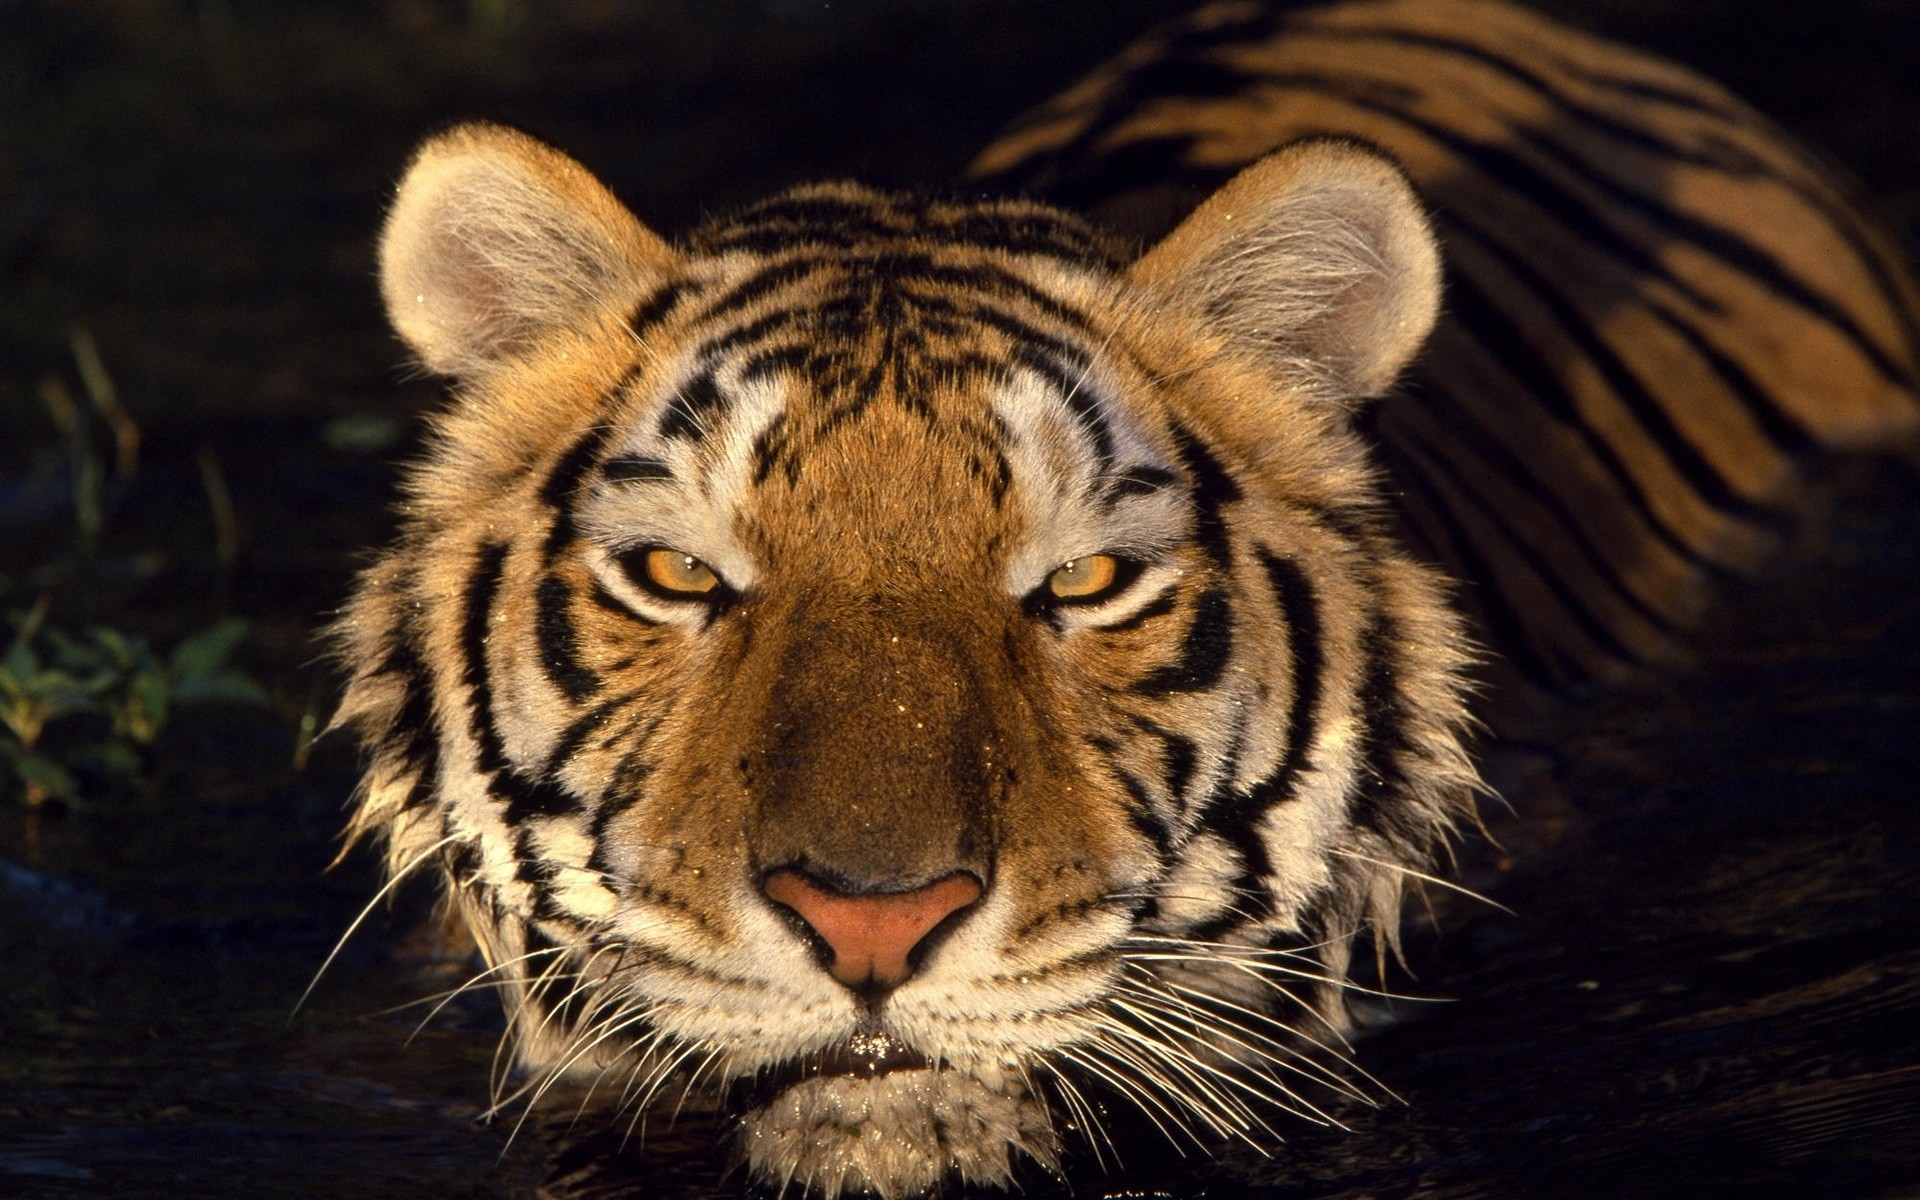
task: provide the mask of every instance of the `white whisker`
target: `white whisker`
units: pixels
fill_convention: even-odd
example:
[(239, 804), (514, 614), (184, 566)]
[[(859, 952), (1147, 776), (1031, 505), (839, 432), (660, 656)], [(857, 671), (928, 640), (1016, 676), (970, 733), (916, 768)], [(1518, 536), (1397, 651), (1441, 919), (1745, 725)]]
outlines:
[(433, 854), (460, 839), (458, 835), (449, 834), (421, 851), (390, 877), (361, 910), (336, 942), (295, 1004), (288, 1018), (289, 1024), (299, 1012), (348, 941), (382, 900)]

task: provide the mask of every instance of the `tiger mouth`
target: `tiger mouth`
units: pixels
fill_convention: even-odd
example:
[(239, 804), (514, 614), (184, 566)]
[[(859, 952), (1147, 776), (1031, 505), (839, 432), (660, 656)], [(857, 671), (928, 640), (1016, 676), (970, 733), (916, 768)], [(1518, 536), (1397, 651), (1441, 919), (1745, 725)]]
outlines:
[(932, 1069), (936, 1064), (923, 1053), (888, 1033), (877, 1029), (859, 1029), (846, 1038), (823, 1049), (798, 1056), (757, 1073), (746, 1086), (746, 1107), (761, 1107), (793, 1087), (812, 1079), (830, 1076), (871, 1079), (899, 1072)]

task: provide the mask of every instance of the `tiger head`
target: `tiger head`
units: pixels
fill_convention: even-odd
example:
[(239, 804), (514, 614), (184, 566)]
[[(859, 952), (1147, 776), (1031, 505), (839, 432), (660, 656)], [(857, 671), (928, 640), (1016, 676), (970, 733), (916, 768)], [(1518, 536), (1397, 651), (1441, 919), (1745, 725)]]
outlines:
[(1434, 322), (1440, 269), (1427, 221), (1398, 171), (1365, 148), (1301, 143), (1248, 168), (1146, 254), (1130, 257), (1069, 215), (1026, 201), (947, 203), (830, 184), (785, 192), (671, 245), (642, 226), (575, 162), (513, 131), (469, 125), (427, 142), (404, 179), (381, 243), (383, 296), (404, 341), (459, 390), (410, 481), (402, 534), (364, 575), (335, 632), (352, 677), (342, 711), (369, 751), (353, 833), (380, 835), (392, 875), (436, 869), (502, 989), (529, 1090), (566, 1076), (631, 1109), (696, 1097), (737, 1121), (739, 1155), (756, 1178), (818, 1191), (909, 1195), (949, 1180), (1004, 1185), (1022, 1160), (1054, 1165), (1065, 1127), (1098, 1126), (1094, 1091), (1131, 1102), (1169, 1130), (1257, 1137), (1272, 1106), (1316, 1113), (1314, 1087), (1341, 1084), (1310, 1046), (1328, 1036), (1355, 936), (1391, 942), (1402, 890), (1471, 805), (1462, 630), (1435, 575), (1395, 548), (1350, 409), (1390, 385)]

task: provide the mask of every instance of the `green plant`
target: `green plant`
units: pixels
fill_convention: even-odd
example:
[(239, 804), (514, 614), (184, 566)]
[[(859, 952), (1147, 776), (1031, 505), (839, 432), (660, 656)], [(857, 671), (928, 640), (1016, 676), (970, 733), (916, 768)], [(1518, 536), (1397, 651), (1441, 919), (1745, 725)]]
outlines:
[[(129, 785), (145, 773), (145, 750), (160, 735), (174, 707), (203, 703), (263, 705), (267, 698), (258, 683), (226, 663), (246, 632), (246, 623), (236, 618), (223, 619), (181, 640), (163, 660), (139, 637), (97, 625), (76, 636), (48, 625), (45, 602), (26, 612), (12, 615), (15, 633), (0, 663), (0, 779), (9, 779), (22, 800), (33, 808), (55, 799), (70, 805), (81, 803), (82, 780), (95, 779), (109, 787)], [(55, 722), (83, 727), (81, 734), (54, 742), (45, 735)]]

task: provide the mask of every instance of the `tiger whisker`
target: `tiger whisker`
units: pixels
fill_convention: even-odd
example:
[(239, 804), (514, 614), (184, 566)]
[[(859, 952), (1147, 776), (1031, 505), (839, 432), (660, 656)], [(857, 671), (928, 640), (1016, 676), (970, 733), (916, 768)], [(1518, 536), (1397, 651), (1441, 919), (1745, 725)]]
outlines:
[[(1124, 990), (1137, 1002), (1169, 1015), (1186, 1019), (1197, 1033), (1222, 1038), (1254, 1055), (1264, 1063), (1292, 1073), (1366, 1104), (1377, 1107), (1371, 1098), (1337, 1073), (1286, 1043), (1243, 1025), (1207, 1019), (1211, 1014), (1173, 993), (1157, 996), (1142, 992), (1132, 984), (1123, 983)], [(1346, 1066), (1353, 1065), (1345, 1055), (1310, 1039), (1304, 1039)], [(1237, 1004), (1223, 1002), (1229, 1007), (1252, 1016), (1260, 1015)], [(1244, 1038), (1254, 1038), (1265, 1046), (1249, 1041)]]
[(403, 1044), (409, 1044), (450, 1004), (461, 995), (480, 990), (513, 988), (521, 982), (517, 979), (505, 978), (489, 981), (487, 977), (507, 968), (537, 957), (562, 952), (562, 948), (556, 947), (530, 953), (497, 965), (488, 967), (454, 988), (415, 999), (377, 1012), (378, 1016), (392, 1015), (428, 1004), (435, 1005), (419, 1022)]
[(1519, 916), (1514, 910), (1474, 890), (1439, 877), (1402, 864), (1376, 858), (1348, 850), (1334, 849), (1329, 852), (1338, 856), (1350, 858), (1400, 873), (1425, 883), (1432, 884), (1457, 893), (1484, 904), (1510, 916)]
[[(1239, 1131), (1242, 1123), (1206, 1103), (1205, 1087), (1200, 1088), (1199, 1093), (1168, 1074), (1167, 1069), (1152, 1057), (1142, 1057), (1146, 1047), (1139, 1044), (1151, 1040), (1109, 1015), (1104, 1015), (1096, 1024), (1104, 1037), (1092, 1044), (1101, 1047), (1111, 1059), (1129, 1064), (1144, 1080), (1152, 1080), (1164, 1096), (1181, 1104), (1189, 1114), (1201, 1120), (1217, 1133), (1230, 1136)], [(1190, 1137), (1194, 1134), (1183, 1122), (1183, 1127)]]
[[(597, 1035), (571, 1051), (563, 1061), (546, 1071), (539, 1085), (525, 1102), (520, 1115), (508, 1137), (503, 1152), (512, 1145), (529, 1117), (550, 1089), (568, 1074), (576, 1063), (622, 1031), (647, 1019), (650, 1014), (645, 1010), (629, 1014), (615, 1014), (597, 1028)], [(511, 1102), (527, 1089), (523, 1088), (506, 1102)]]
[[(1213, 1111), (1229, 1121), (1234, 1135), (1244, 1137), (1249, 1129), (1258, 1128), (1271, 1136), (1277, 1136), (1271, 1128), (1239, 1098), (1221, 1089), (1221, 1085), (1237, 1086), (1262, 1099), (1268, 1098), (1257, 1089), (1250, 1088), (1245, 1082), (1165, 1042), (1157, 1035), (1121, 1021), (1113, 1021), (1109, 1028), (1128, 1043), (1162, 1063), (1187, 1082), (1187, 1086), (1207, 1101)], [(1123, 1007), (1125, 1003), (1109, 999), (1109, 1007)], [(1207, 1079), (1204, 1074), (1215, 1075), (1220, 1082)]]
[[(494, 1065), (495, 1100), (494, 1107), (498, 1109), (511, 1102), (513, 1096), (503, 1100), (498, 1096), (511, 1069), (504, 1060), (505, 1052), (516, 1037), (536, 1036), (544, 1032), (562, 1008), (580, 994), (592, 983), (586, 974), (592, 965), (610, 947), (601, 947), (577, 971), (563, 975), (557, 969), (561, 961), (550, 964), (526, 986), (526, 992), (518, 1012), (524, 1013), (528, 1004), (542, 1005), (545, 1009), (543, 1017), (530, 1036), (524, 1033), (524, 1024), (518, 1021), (511, 1022), (496, 1049)], [(601, 997), (595, 996), (588, 1004), (587, 1010), (576, 1023), (577, 1029), (591, 1026), (606, 1003)], [(556, 1004), (545, 1005), (545, 997), (552, 987), (562, 978), (576, 980), (575, 985)], [(524, 1086), (513, 1094), (515, 1098), (526, 1090)]]
[(701, 1050), (699, 1043), (688, 1042), (681, 1045), (650, 1074), (646, 1089), (635, 1102), (636, 1116), (649, 1111), (654, 1098), (683, 1062)]
[(1247, 1131), (1260, 1122), (1243, 1101), (1226, 1093), (1194, 1072), (1188, 1060), (1174, 1048), (1165, 1046), (1159, 1039), (1109, 1016), (1103, 1022), (1108, 1054), (1131, 1063), (1144, 1078), (1153, 1081), (1167, 1097), (1175, 1101), (1216, 1135), (1240, 1140), (1258, 1146)]
[(392, 873), (388, 880), (363, 907), (334, 945), (296, 1002), (288, 1017), (289, 1024), (300, 1011), (320, 981), (350, 939), (382, 900), (388, 896), (423, 863), (433, 854), (459, 839), (459, 835), (449, 834), (419, 852), (403, 866)]
[[(1374, 1107), (1378, 1106), (1374, 1099), (1342, 1075), (1305, 1052), (1296, 1043), (1302, 1043), (1334, 1060), (1342, 1068), (1359, 1074), (1369, 1083), (1386, 1091), (1383, 1085), (1360, 1069), (1348, 1053), (1329, 1045), (1294, 1027), (1253, 1009), (1191, 989), (1176, 988), (1202, 1003), (1217, 1003), (1256, 1021), (1273, 1026), (1292, 1040), (1286, 1041), (1263, 1033), (1245, 1024), (1233, 1023), (1233, 1029), (1272, 1048), (1264, 1051), (1257, 1046), (1248, 1046), (1249, 1051), (1261, 1055), (1265, 1061)], [(1176, 995), (1171, 998), (1184, 1010), (1192, 1008), (1191, 1002)]]
[[(1091, 1106), (1070, 1077), (1049, 1064), (1045, 1064), (1053, 1083), (1073, 1118), (1077, 1120), (1081, 1129), (1085, 1131), (1084, 1137), (1094, 1154), (1096, 1166), (1103, 1172), (1107, 1170), (1107, 1160), (1101, 1149), (1102, 1142), (1113, 1155), (1114, 1167), (1121, 1165), (1119, 1155), (1103, 1123), (1097, 1119)], [(1038, 1094), (1038, 1090), (1029, 1077), (1028, 1082), (1029, 1091)], [(1024, 1067), (1021, 1074), (1026, 1077)]]
[[(1225, 1041), (1254, 1056), (1259, 1072), (1329, 1124), (1344, 1127), (1342, 1123), (1271, 1075), (1275, 1069), (1373, 1108), (1379, 1106), (1351, 1082), (1299, 1050), (1240, 1025), (1208, 1019), (1211, 1015), (1176, 997), (1160, 998), (1129, 989), (1131, 1001), (1149, 1011), (1141, 1013), (1142, 1019), (1157, 1020), (1152, 1014), (1161, 1014), (1161, 1019), (1187, 1022), (1193, 1033), (1188, 1034), (1174, 1026), (1169, 1031), (1179, 1035), (1195, 1037), (1204, 1044)], [(1243, 1039), (1240, 1034), (1266, 1042), (1265, 1046)], [(1335, 1055), (1344, 1065), (1345, 1059)]]
[(1114, 1066), (1088, 1057), (1083, 1051), (1092, 1051), (1099, 1045), (1095, 1039), (1054, 1051), (1059, 1057), (1075, 1064), (1106, 1083), (1118, 1095), (1131, 1103), (1184, 1155), (1184, 1145), (1154, 1113), (1157, 1108), (1196, 1144), (1200, 1141), (1190, 1128), (1163, 1105), (1151, 1091), (1144, 1089), (1124, 1075), (1117, 1073)]
[[(561, 1009), (593, 983), (587, 974), (594, 962), (611, 948), (602, 946), (594, 952), (577, 972), (563, 976), (556, 970), (565, 960), (557, 960), (529, 982), (519, 1011), (524, 1012), (526, 1004), (541, 1004), (545, 1009), (544, 1015), (531, 1036), (536, 1036), (545, 1031)], [(517, 1023), (510, 1023), (495, 1052), (495, 1094), (496, 1098), (509, 1069), (503, 1070), (503, 1054), (520, 1029)], [(547, 993), (561, 977), (577, 980), (572, 989), (555, 1004), (544, 1004)], [(583, 1017), (582, 1025), (589, 1022), (600, 1009), (596, 1000)], [(496, 1099), (495, 1108), (504, 1103)]]
[(1192, 965), (1219, 965), (1255, 975), (1265, 973), (1333, 987), (1343, 991), (1386, 999), (1432, 1003), (1448, 1003), (1444, 997), (1422, 997), (1372, 988), (1343, 977), (1312, 973), (1280, 964), (1227, 956), (1199, 955), (1185, 955), (1163, 952), (1150, 953), (1127, 953), (1127, 960), (1138, 962), (1176, 962)]
[(1236, 1003), (1225, 996), (1166, 980), (1166, 984), (1178, 992), (1205, 1002), (1214, 1002), (1231, 1007), (1252, 1019), (1271, 1025), (1292, 1037), (1298, 1038), (1347, 1062), (1351, 1044), (1341, 1029), (1318, 1006), (1299, 996), (1277, 981), (1262, 976), (1252, 975), (1262, 986), (1294, 1005), (1330, 1034), (1345, 1050), (1335, 1050), (1282, 1020), (1270, 1010), (1253, 1008)]
[(669, 1129), (676, 1123), (681, 1112), (703, 1073), (720, 1059), (724, 1048), (716, 1047), (711, 1049), (701, 1063), (694, 1068), (683, 1085), (678, 1099), (669, 1118)]
[[(1322, 1017), (1310, 1006), (1302, 1006), (1334, 1035), (1344, 1049), (1331, 1046), (1272, 1014), (1249, 1008), (1222, 997), (1176, 984), (1168, 984), (1176, 991), (1193, 997), (1202, 1002), (1218, 1003), (1232, 1008), (1252, 1019), (1272, 1026), (1291, 1038), (1311, 1046), (1333, 1058), (1344, 1068), (1353, 1071), (1390, 1098), (1398, 1102), (1401, 1098), (1382, 1082), (1363, 1069), (1350, 1054), (1351, 1044), (1334, 1024)], [(1296, 1061), (1310, 1063), (1315, 1060), (1304, 1056)], [(1361, 1100), (1372, 1102), (1362, 1095)]]

